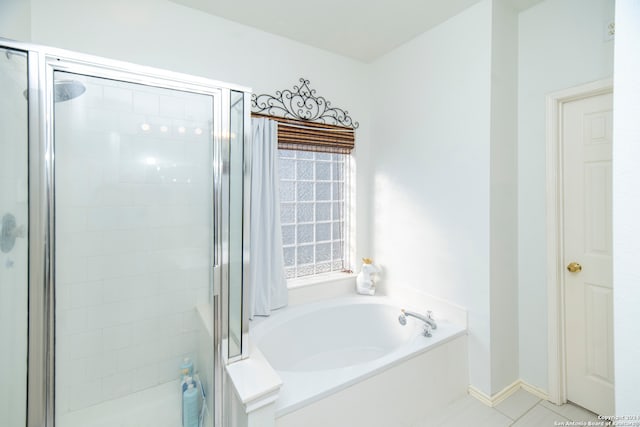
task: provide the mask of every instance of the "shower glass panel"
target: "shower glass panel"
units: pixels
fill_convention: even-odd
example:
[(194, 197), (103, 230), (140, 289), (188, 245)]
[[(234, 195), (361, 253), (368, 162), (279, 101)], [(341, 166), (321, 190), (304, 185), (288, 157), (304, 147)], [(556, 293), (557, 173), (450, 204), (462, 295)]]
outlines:
[(28, 245), (27, 241), (28, 205), (28, 105), (25, 95), (27, 87), (27, 56), (23, 52), (0, 48), (0, 268), (0, 359), (0, 426), (13, 427), (24, 427), (26, 423), (26, 404), (28, 305)]
[(229, 165), (229, 303), (229, 359), (239, 356), (242, 350), (241, 346), (242, 330), (242, 300), (243, 278), (243, 200), (244, 194), (243, 190), (244, 176), (244, 93), (231, 90)]
[[(213, 96), (56, 71), (54, 114), (55, 177), (55, 355), (55, 427), (136, 426), (178, 427), (182, 425), (180, 374), (184, 358), (189, 358), (203, 385), (198, 389), (198, 414), (204, 414), (204, 426), (213, 426), (214, 418), (200, 390), (211, 390), (214, 348), (211, 337), (212, 306), (211, 301), (214, 230), (213, 211), (214, 149)], [(210, 331), (202, 340), (202, 329)]]

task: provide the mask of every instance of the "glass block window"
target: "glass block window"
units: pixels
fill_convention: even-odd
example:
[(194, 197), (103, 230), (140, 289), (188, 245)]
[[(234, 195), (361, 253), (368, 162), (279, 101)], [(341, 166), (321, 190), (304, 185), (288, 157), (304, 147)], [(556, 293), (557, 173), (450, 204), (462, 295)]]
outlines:
[(279, 149), (279, 160), (281, 213), (285, 271), (288, 279), (336, 271), (345, 270), (346, 226), (347, 222), (345, 189), (349, 155)]

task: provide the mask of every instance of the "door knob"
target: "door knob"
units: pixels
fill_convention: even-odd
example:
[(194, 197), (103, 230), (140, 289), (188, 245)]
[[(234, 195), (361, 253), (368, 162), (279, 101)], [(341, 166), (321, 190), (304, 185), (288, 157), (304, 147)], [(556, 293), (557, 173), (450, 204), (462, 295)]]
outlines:
[(567, 270), (572, 273), (579, 272), (582, 270), (582, 266), (579, 263), (575, 262), (571, 262), (571, 263), (567, 265)]

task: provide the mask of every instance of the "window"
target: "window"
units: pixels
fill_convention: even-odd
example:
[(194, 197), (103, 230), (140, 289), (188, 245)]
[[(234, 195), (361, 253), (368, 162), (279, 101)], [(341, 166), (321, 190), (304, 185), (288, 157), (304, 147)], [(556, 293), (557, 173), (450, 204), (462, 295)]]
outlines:
[(347, 259), (346, 229), (348, 222), (348, 204), (346, 195), (349, 159), (350, 154), (341, 154), (279, 149), (281, 219), (286, 277), (289, 279), (343, 270), (348, 267)]
[(309, 80), (300, 78), (298, 83), (291, 88), (278, 91), (274, 94), (252, 95), (252, 117), (267, 117), (278, 122), (277, 135), (279, 153), (281, 218), (286, 279), (291, 279), (338, 271), (348, 271), (350, 266), (349, 235), (350, 173), (351, 153), (355, 146), (355, 133), (360, 124), (353, 120), (347, 110), (333, 106), (325, 97), (316, 95), (316, 89), (311, 89)]

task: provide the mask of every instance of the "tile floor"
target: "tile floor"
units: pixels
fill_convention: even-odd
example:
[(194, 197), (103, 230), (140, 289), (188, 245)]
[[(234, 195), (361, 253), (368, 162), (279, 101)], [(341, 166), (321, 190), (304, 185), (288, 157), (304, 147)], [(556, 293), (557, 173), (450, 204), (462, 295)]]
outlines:
[(589, 421), (599, 423), (597, 415), (570, 403), (560, 406), (541, 399), (521, 389), (494, 408), (490, 408), (471, 396), (466, 396), (452, 403), (445, 408), (414, 424), (410, 427), (459, 427), (463, 426), (484, 427), (536, 427), (559, 426), (568, 421), (582, 421), (587, 425)]

